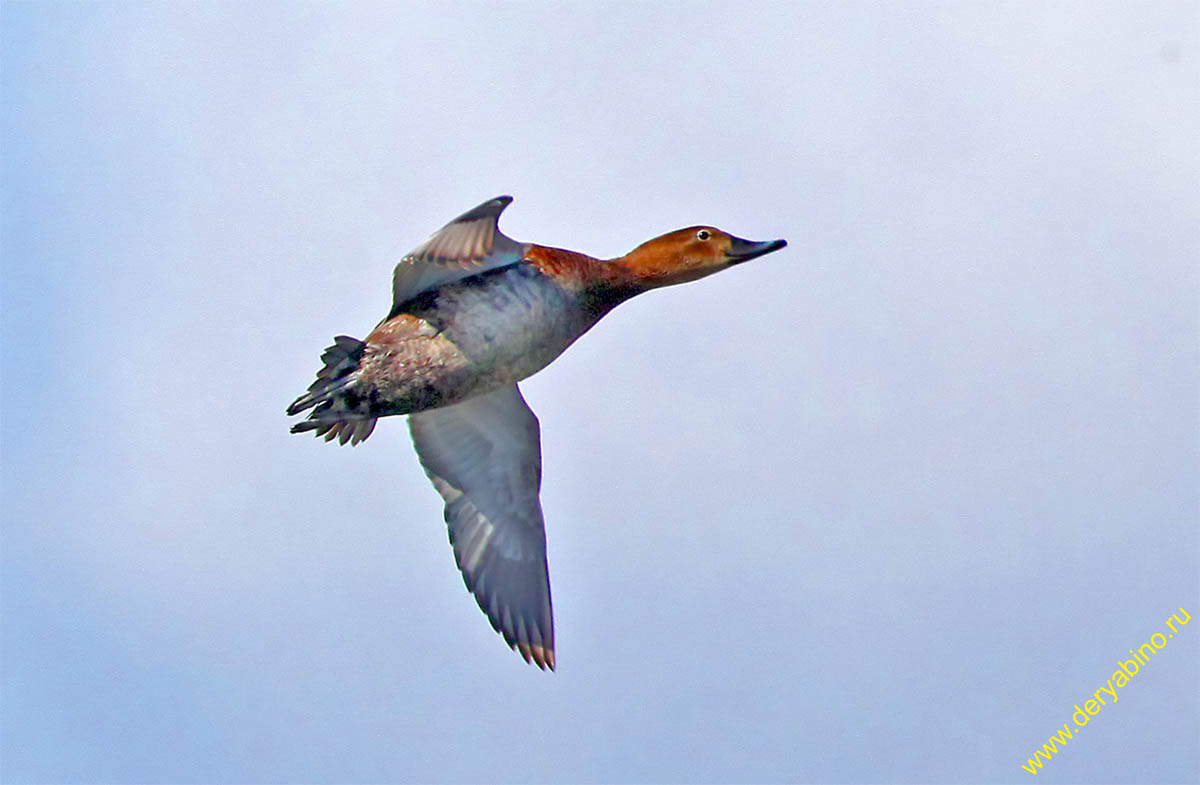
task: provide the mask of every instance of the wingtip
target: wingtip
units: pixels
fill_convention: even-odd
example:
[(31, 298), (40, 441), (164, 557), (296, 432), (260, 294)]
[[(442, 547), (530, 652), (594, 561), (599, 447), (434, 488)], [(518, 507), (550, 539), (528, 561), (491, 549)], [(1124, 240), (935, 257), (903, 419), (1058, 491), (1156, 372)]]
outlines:
[(456, 218), (451, 224), (478, 220), (484, 218), (498, 219), (498, 215), (513, 201), (513, 197), (509, 195), (501, 195), (480, 204)]
[(542, 670), (555, 671), (555, 657), (554, 650), (528, 643), (520, 642), (513, 644), (513, 648), (522, 656), (526, 663), (535, 664)]

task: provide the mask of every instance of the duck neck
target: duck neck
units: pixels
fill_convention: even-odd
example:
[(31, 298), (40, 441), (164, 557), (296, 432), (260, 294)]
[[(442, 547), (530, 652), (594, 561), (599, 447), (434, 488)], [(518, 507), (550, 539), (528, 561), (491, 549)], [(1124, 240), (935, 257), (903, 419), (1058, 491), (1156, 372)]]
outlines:
[(594, 319), (598, 319), (624, 301), (646, 290), (634, 273), (621, 263), (624, 258), (604, 261), (575, 252), (550, 247), (533, 245), (526, 251), (525, 262), (531, 264), (566, 288), (581, 297), (584, 305)]
[(585, 297), (589, 310), (593, 311), (598, 318), (627, 300), (649, 289), (641, 280), (622, 264), (622, 258), (604, 261), (597, 260), (592, 267), (591, 274), (585, 288)]
[(640, 246), (624, 256), (613, 259), (607, 263), (616, 278), (620, 279), (625, 287), (632, 289), (634, 294), (658, 288), (687, 282), (707, 275), (710, 271), (681, 265), (678, 257), (674, 254), (664, 253), (662, 249), (648, 243)]

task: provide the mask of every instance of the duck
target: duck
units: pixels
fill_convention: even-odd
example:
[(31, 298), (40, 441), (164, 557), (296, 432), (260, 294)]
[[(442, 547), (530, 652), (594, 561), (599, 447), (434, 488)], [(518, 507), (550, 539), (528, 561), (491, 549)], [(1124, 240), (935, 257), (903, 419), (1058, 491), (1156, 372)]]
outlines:
[(314, 383), (285, 410), (290, 417), (310, 412), (290, 430), (353, 446), (366, 441), (381, 418), (406, 414), (418, 461), (444, 503), (444, 516), (454, 557), (468, 591), (508, 646), (541, 670), (555, 670), (555, 642), (544, 518), (540, 502), (541, 468), (540, 423), (520, 393), (519, 383), (547, 366), (616, 306), (646, 291), (694, 281), (784, 248), (786, 240), (750, 241), (708, 225), (686, 227), (653, 238), (618, 258), (602, 260), (574, 251), (516, 241), (499, 232), (499, 218), (513, 197), (500, 195), (451, 220), (394, 265), (390, 313), (362, 340), (339, 334), (324, 352)]

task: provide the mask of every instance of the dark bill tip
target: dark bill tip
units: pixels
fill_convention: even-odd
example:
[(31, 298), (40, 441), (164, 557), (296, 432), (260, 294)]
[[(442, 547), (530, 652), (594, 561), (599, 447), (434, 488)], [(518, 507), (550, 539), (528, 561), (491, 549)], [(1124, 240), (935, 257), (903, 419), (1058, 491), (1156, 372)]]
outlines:
[(735, 263), (740, 263), (772, 252), (786, 247), (788, 241), (781, 239), (758, 242), (746, 240), (731, 236), (732, 243), (726, 255)]

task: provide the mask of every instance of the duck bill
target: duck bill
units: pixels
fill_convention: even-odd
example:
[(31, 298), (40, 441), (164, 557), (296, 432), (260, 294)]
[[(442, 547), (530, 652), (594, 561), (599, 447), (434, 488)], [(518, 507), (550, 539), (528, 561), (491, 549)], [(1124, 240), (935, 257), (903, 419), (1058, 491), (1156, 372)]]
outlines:
[(767, 254), (785, 247), (787, 243), (785, 239), (757, 242), (731, 236), (731, 247), (725, 252), (731, 264), (738, 264)]

